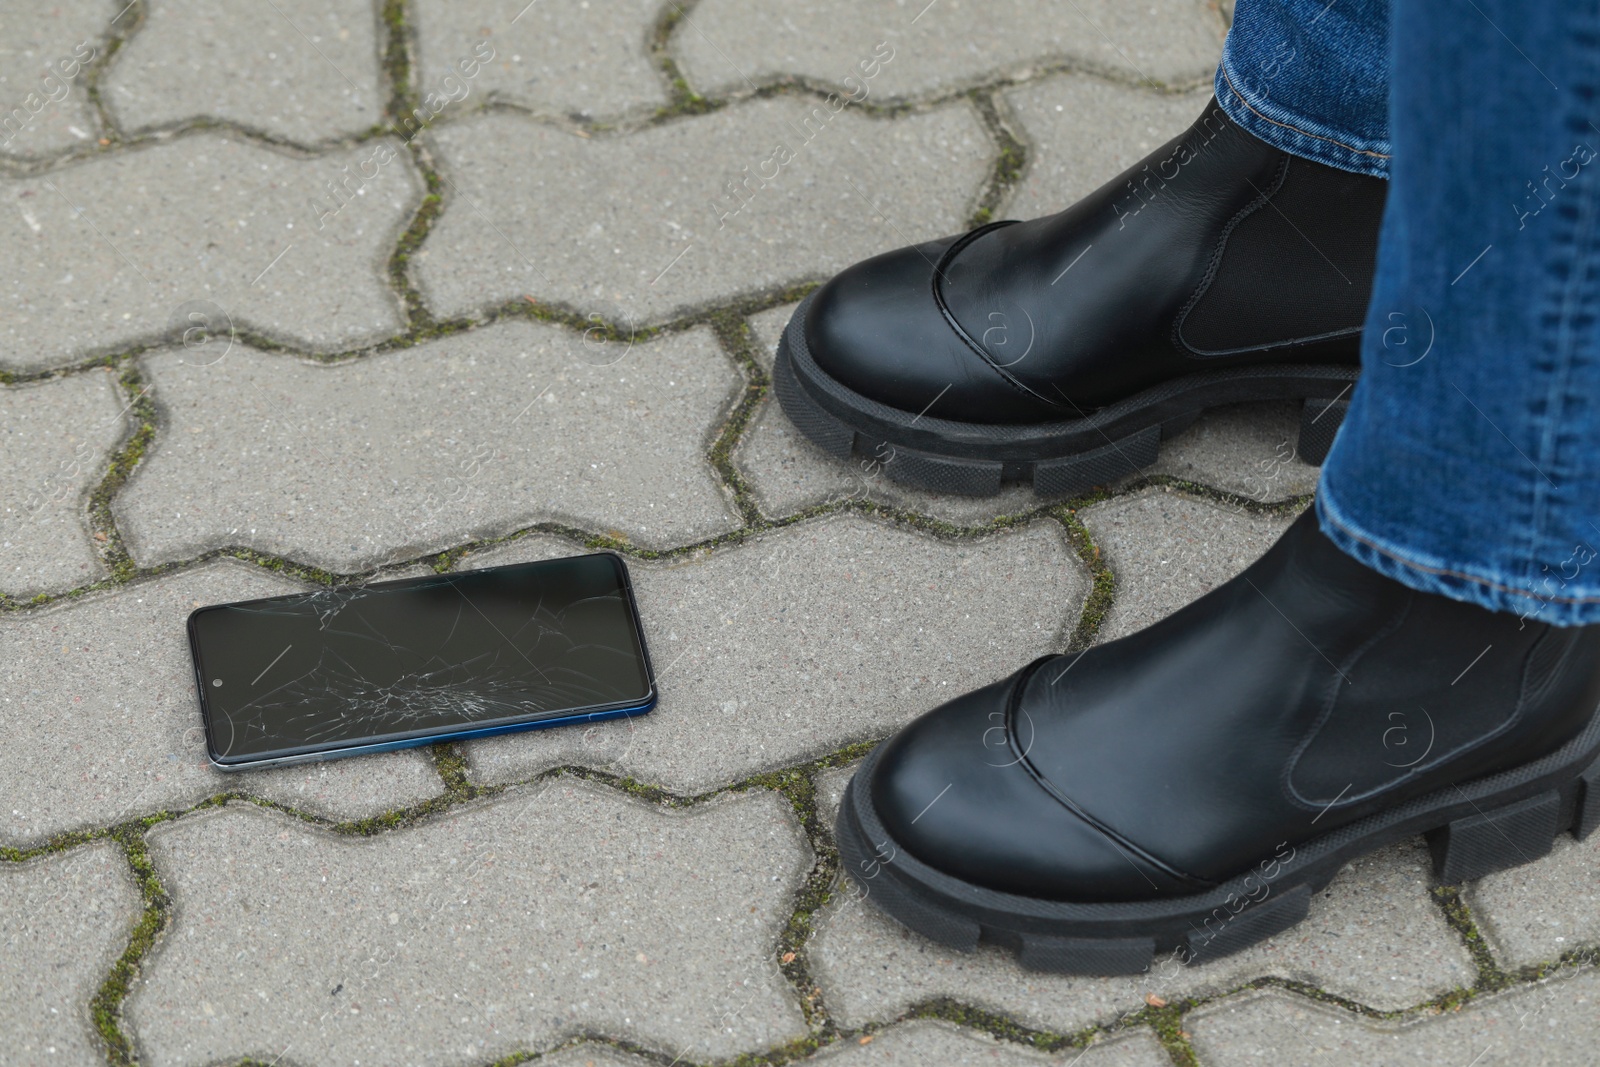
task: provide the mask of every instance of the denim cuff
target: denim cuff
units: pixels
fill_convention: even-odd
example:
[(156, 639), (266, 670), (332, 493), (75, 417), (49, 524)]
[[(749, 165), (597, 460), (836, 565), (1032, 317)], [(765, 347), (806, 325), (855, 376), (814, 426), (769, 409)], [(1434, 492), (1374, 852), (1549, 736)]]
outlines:
[(1253, 136), (1285, 152), (1344, 170), (1379, 177), (1388, 177), (1391, 150), (1389, 124), (1388, 0), (1346, 0), (1337, 7), (1322, 0), (1242, 0), (1227, 37), (1215, 81), (1215, 97), (1231, 119)]
[(1586, 593), (1574, 584), (1539, 592), (1526, 588), (1526, 583), (1509, 575), (1494, 573), (1473, 573), (1473, 569), (1447, 566), (1444, 560), (1431, 559), (1375, 535), (1356, 524), (1341, 509), (1326, 477), (1319, 483), (1315, 503), (1320, 529), (1339, 549), (1366, 566), (1410, 588), (1554, 626), (1582, 626), (1600, 622), (1600, 592)]
[(1217, 71), (1214, 90), (1218, 103), (1233, 122), (1260, 140), (1294, 156), (1313, 160), (1342, 170), (1383, 178), (1389, 175), (1390, 146), (1388, 141), (1357, 138), (1308, 120), (1277, 104), (1249, 84), (1226, 49)]

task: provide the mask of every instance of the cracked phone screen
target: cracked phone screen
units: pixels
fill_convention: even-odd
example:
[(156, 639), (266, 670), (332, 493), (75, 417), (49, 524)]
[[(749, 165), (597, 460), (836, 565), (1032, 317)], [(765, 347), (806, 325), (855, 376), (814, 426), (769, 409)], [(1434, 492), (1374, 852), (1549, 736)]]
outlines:
[(324, 591), (204, 608), (191, 615), (190, 632), (210, 749), (219, 763), (248, 762), (532, 722), (617, 709), (643, 710), (653, 696), (653, 683), (624, 566), (619, 556), (600, 554)]

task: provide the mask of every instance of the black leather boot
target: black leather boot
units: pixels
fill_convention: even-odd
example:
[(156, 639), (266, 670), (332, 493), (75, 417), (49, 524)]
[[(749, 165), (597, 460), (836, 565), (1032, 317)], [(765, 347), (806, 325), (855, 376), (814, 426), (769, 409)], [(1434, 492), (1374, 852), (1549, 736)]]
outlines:
[(1160, 953), (1204, 960), (1237, 951), (1305, 918), (1309, 901), (1347, 861), (1395, 841), (1426, 834), (1441, 882), (1469, 880), (1543, 856), (1565, 830), (1583, 838), (1600, 822), (1600, 627), (1558, 628), (1410, 589), (1355, 562), (1324, 537), (1309, 512), (1243, 574), (1140, 633), (1070, 656), (1053, 656), (927, 713), (869, 755), (847, 789), (836, 830), (845, 868), (878, 906), (907, 926), (956, 949), (971, 950), (981, 940), (1010, 946), (1027, 966), (1065, 973), (1134, 973)]
[(871, 258), (842, 272), (805, 300), (784, 333), (774, 372), (774, 389), (792, 422), (823, 449), (845, 459), (855, 452), (888, 460), (884, 471), (898, 481), (942, 491), (986, 496), (1006, 481), (1031, 481), (1039, 493), (1071, 493), (1154, 463), (1161, 439), (1186, 426), (1208, 407), (1256, 399), (1307, 399), (1298, 452), (1304, 460), (1322, 462), (1357, 374), (1360, 331), (1370, 291), (1386, 182), (1281, 153), (1234, 126), (1214, 101), (1193, 126), (1138, 165), (1060, 214), (1023, 223), (1005, 222)]

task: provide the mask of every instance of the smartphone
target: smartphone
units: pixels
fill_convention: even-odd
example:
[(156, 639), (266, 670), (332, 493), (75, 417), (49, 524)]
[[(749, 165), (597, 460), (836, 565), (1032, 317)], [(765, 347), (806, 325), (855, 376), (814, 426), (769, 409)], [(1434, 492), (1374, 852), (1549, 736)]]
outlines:
[(239, 770), (321, 760), (460, 739), (643, 714), (657, 703), (654, 677), (626, 565), (615, 553), (596, 554), (203, 607), (189, 615), (188, 628), (209, 758), (220, 769)]

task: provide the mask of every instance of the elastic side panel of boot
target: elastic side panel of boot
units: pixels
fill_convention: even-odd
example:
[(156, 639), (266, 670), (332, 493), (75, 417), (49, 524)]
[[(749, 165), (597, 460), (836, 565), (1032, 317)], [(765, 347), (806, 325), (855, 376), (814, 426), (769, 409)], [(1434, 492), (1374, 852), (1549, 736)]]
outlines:
[(1198, 355), (1222, 355), (1325, 336), (1361, 327), (1370, 293), (1386, 186), (1382, 179), (1348, 173), (1305, 160), (1291, 159), (1283, 183), (1267, 202), (1236, 224), (1227, 237), (1219, 267), (1178, 328), (1181, 341)]

